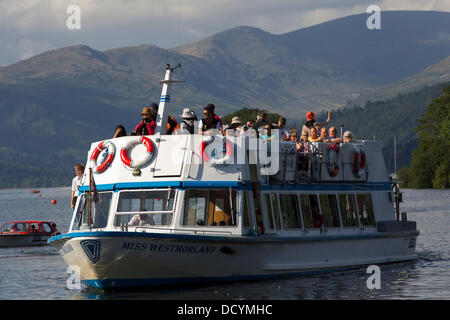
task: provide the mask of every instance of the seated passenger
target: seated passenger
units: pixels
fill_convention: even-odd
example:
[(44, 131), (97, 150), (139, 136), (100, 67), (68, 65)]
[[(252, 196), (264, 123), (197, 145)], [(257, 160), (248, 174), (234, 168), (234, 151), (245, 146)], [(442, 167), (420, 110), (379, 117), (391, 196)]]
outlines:
[(30, 232), (37, 232), (35, 225), (31, 225), (30, 230)]
[(281, 141), (288, 141), (289, 139), (289, 132), (286, 128), (285, 130), (286, 122), (286, 118), (282, 117), (280, 117), (278, 121), (278, 126), (280, 138)]
[(328, 136), (327, 133), (327, 129), (326, 127), (322, 127), (320, 130), (320, 136), (322, 140), (322, 142), (329, 142)]
[(151, 107), (144, 107), (142, 113), (141, 112), (142, 117), (142, 121), (137, 125), (135, 129), (135, 133), (138, 135), (153, 135), (155, 131), (156, 127), (156, 115)]
[(328, 138), (330, 142), (337, 143), (342, 143), (342, 139), (341, 138), (337, 136), (337, 131), (336, 127), (333, 126), (329, 128), (328, 134)]
[(326, 127), (330, 121), (331, 115), (331, 111), (328, 111), (328, 117), (325, 123), (318, 123), (315, 119), (315, 113), (311, 111), (306, 113), (306, 118), (307, 120), (303, 126), (302, 131), (307, 131), (309, 132), (312, 127)]
[(261, 138), (264, 140), (268, 140), (270, 141), (275, 139), (277, 137), (273, 134), (272, 133), (272, 128), (273, 128), (272, 124), (266, 124), (264, 127), (264, 134), (261, 135)]
[(181, 116), (182, 120), (180, 125), (180, 129), (178, 133), (179, 134), (194, 134), (195, 125), (195, 121), (197, 121), (198, 120), (196, 116), (194, 111), (193, 111), (188, 108), (184, 108), (182, 113)]
[(155, 223), (152, 216), (148, 214), (137, 214), (132, 217), (128, 224), (130, 226), (142, 226), (155, 225)]
[(211, 129), (221, 130), (221, 126), (219, 121), (215, 118), (211, 107), (205, 106), (203, 112), (203, 117), (199, 122), (198, 132), (199, 134), (203, 134), (207, 131)]
[(224, 135), (235, 136), (239, 136), (241, 132), (241, 126), (240, 128), (241, 121), (239, 117), (233, 117), (230, 125), (228, 125), (226, 129), (224, 127)]
[(352, 132), (348, 131), (344, 132), (344, 143), (350, 143), (354, 142), (354, 138)]
[(322, 140), (323, 139), (319, 136), (318, 131), (316, 127), (311, 127), (309, 131), (310, 135), (308, 139), (309, 142), (321, 142)]
[(113, 137), (114, 138), (122, 137), (127, 135), (126, 132), (125, 127), (121, 125), (117, 125), (115, 133)]
[(297, 130), (293, 129), (291, 129), (290, 132), (289, 137), (289, 141), (295, 142), (299, 141), (298, 140)]

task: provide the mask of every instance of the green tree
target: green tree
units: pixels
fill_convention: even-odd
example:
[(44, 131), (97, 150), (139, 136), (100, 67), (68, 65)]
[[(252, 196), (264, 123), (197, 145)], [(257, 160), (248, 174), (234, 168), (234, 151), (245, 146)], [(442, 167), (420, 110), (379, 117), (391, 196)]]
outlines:
[(418, 188), (449, 188), (448, 178), (450, 150), (448, 147), (448, 126), (448, 122), (450, 110), (450, 84), (443, 89), (441, 96), (433, 100), (419, 121), (419, 125), (415, 128), (419, 136), (418, 148), (413, 151), (412, 158), (411, 169), (414, 174), (412, 181), (409, 181), (408, 186)]

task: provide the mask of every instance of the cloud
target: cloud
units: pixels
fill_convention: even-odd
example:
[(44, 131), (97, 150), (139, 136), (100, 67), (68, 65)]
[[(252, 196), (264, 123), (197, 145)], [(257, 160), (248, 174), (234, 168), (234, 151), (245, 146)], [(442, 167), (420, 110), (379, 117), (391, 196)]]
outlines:
[[(0, 45), (11, 48), (7, 53), (0, 53), (0, 65), (12, 62), (43, 50), (75, 44), (86, 44), (101, 50), (130, 45), (153, 44), (164, 48), (168, 48), (200, 39), (230, 28), (244, 25), (256, 27), (275, 34), (283, 33), (342, 17), (365, 12), (368, 5), (373, 4), (379, 5), (382, 10), (427, 10), (450, 11), (450, 2), (445, 0), (383, 0), (363, 4), (358, 0), (222, 0), (218, 1), (204, 0), (68, 0), (0, 0), (0, 28), (4, 36)], [(66, 21), (69, 16), (66, 12), (67, 7), (73, 4), (79, 5), (81, 9), (81, 30), (71, 31), (66, 29)]]

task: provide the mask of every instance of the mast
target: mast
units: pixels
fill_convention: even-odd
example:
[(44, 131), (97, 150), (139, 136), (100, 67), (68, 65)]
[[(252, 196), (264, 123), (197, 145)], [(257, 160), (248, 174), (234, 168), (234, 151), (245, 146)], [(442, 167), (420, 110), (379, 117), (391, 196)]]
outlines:
[(170, 103), (170, 93), (171, 83), (178, 82), (182, 82), (184, 81), (172, 80), (172, 72), (177, 68), (181, 66), (181, 63), (171, 69), (170, 64), (166, 64), (166, 71), (164, 80), (161, 80), (160, 83), (163, 84), (162, 89), (156, 122), (157, 123), (155, 131), (155, 134), (164, 135), (167, 133), (168, 106)]
[(394, 137), (394, 173), (396, 176), (397, 168), (397, 162), (396, 147), (396, 137)]

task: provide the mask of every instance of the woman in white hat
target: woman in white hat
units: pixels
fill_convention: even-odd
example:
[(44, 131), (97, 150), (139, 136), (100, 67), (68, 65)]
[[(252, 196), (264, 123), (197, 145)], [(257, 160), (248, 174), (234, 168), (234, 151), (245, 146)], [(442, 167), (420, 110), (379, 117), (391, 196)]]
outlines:
[(241, 121), (239, 117), (238, 118), (237, 116), (232, 118), (231, 124), (226, 127), (225, 131), (225, 135), (232, 136), (238, 136), (240, 133), (241, 129), (240, 124), (241, 126)]
[(194, 127), (195, 120), (196, 121), (198, 121), (194, 111), (193, 111), (188, 108), (184, 108), (182, 113), (181, 115), (182, 121), (180, 125), (180, 129), (178, 130), (178, 134), (194, 134), (195, 125)]

